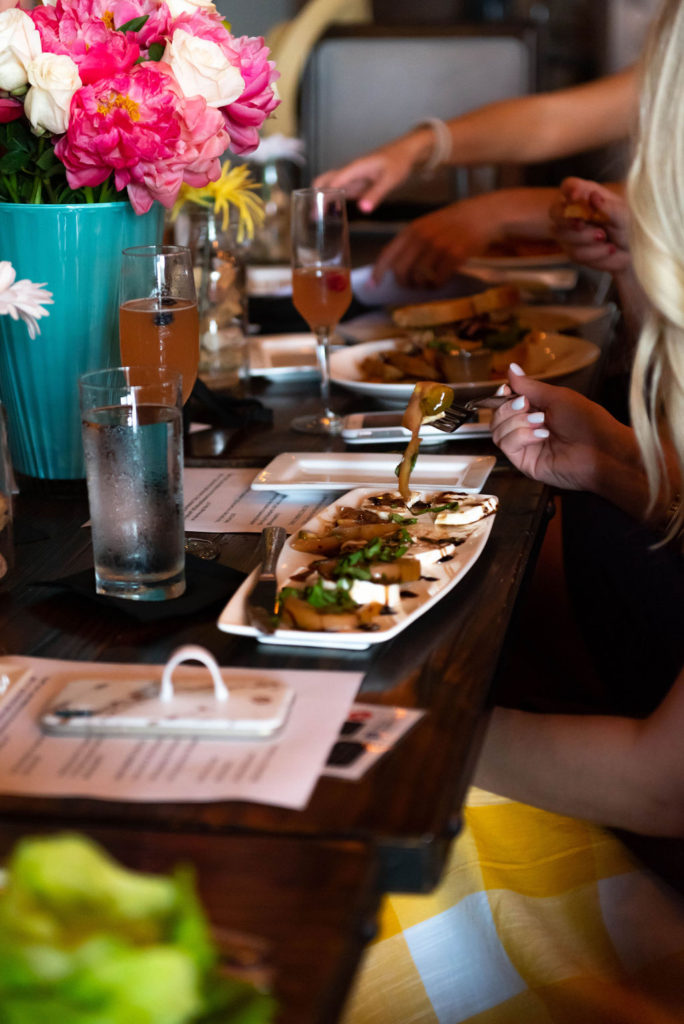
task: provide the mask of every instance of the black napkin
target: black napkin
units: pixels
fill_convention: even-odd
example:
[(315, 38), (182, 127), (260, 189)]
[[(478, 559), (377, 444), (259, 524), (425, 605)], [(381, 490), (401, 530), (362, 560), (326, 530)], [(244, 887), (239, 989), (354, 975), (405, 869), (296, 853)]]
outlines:
[(220, 394), (214, 391), (198, 378), (196, 381), (189, 399), (184, 408), (184, 419), (188, 424), (192, 422), (206, 422), (213, 426), (233, 427), (238, 428), (254, 423), (271, 425), (273, 418), (272, 410), (263, 405), (259, 400), (252, 398), (239, 398), (226, 394)]
[(115, 608), (142, 622), (154, 622), (178, 616), (195, 613), (219, 602), (226, 603), (244, 580), (246, 574), (217, 562), (204, 560), (186, 553), (186, 591), (179, 597), (164, 601), (141, 601), (110, 597), (95, 593), (94, 569), (88, 569), (68, 576), (55, 579), (36, 581), (35, 585), (51, 585), (75, 593), (105, 608)]

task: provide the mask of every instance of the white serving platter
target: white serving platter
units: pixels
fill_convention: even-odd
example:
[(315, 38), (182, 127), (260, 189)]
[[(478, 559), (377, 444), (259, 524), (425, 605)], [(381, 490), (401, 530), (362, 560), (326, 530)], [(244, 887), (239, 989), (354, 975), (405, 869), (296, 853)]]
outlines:
[[(414, 389), (414, 383), (383, 383), (364, 380), (361, 368), (363, 360), (368, 356), (396, 348), (408, 348), (411, 343), (407, 338), (396, 338), (358, 344), (333, 351), (330, 358), (330, 373), (332, 381), (349, 390), (381, 401), (395, 403), (407, 403)], [(548, 333), (543, 344), (534, 347), (534, 356), (522, 367), (527, 373), (539, 380), (546, 380), (563, 377), (585, 368), (596, 360), (601, 352), (598, 346), (584, 339), (562, 334)], [(493, 376), (489, 379), (470, 382), (446, 382), (453, 388), (456, 398), (469, 398), (492, 393), (504, 382), (506, 378)]]
[[(251, 485), (251, 489), (288, 493), (306, 491), (349, 490), (354, 488), (395, 489), (397, 485), (395, 470), (401, 458), (401, 453), (359, 453), (355, 452), (319, 453), (281, 453), (257, 474)], [(419, 454), (411, 478), (411, 486), (418, 489), (450, 489), (476, 493), (481, 491), (496, 461), (494, 456), (472, 456), (455, 454), (427, 455)]]
[[(316, 632), (277, 628), (273, 634), (262, 634), (248, 623), (245, 606), (247, 597), (255, 582), (259, 567), (246, 579), (222, 611), (217, 624), (220, 629), (229, 633), (254, 637), (261, 643), (268, 644), (355, 650), (362, 650), (391, 639), (432, 607), (456, 585), (474, 565), (485, 546), (496, 516), (492, 514), (471, 527), (445, 527), (445, 533), (460, 534), (466, 538), (455, 550), (450, 560), (429, 565), (429, 577), (406, 586), (416, 596), (404, 599), (394, 613), (378, 617), (376, 631), (359, 630), (344, 632)], [(278, 561), (276, 575), (279, 587), (285, 586), (290, 578), (317, 556), (294, 550), (288, 538)], [(365, 496), (376, 492), (377, 488), (361, 488), (342, 496), (307, 523), (305, 529), (317, 532), (322, 531), (331, 520), (336, 505), (357, 506)], [(413, 488), (427, 494), (428, 490)]]
[(293, 333), (289, 334), (256, 336), (250, 339), (250, 376), (277, 380), (293, 376), (297, 377), (306, 376), (311, 377), (319, 375), (316, 354), (316, 339), (312, 333)]

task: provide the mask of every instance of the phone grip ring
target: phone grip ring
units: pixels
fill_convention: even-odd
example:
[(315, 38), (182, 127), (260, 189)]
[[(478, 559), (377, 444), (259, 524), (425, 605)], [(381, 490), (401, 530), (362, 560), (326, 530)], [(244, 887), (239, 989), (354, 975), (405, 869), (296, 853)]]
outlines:
[(173, 701), (174, 691), (172, 678), (173, 672), (178, 665), (186, 661), (199, 661), (209, 670), (214, 686), (214, 694), (217, 701), (223, 702), (229, 699), (230, 694), (220, 673), (219, 667), (214, 657), (207, 649), (197, 645), (183, 645), (172, 654), (165, 666), (162, 675), (159, 697), (161, 701)]

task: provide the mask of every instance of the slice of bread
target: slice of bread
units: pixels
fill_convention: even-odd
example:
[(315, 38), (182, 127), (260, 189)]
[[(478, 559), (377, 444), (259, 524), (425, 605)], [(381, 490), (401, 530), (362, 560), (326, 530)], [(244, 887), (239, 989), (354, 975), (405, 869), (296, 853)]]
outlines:
[(580, 219), (590, 223), (601, 224), (605, 224), (609, 222), (609, 217), (602, 211), (593, 206), (588, 202), (581, 200), (567, 203), (563, 209), (563, 217), (567, 219)]
[(517, 305), (521, 299), (517, 287), (505, 285), (486, 290), (476, 295), (454, 299), (436, 301), (394, 308), (392, 315), (394, 323), (402, 327), (414, 328), (435, 326), (469, 318), (481, 314)]

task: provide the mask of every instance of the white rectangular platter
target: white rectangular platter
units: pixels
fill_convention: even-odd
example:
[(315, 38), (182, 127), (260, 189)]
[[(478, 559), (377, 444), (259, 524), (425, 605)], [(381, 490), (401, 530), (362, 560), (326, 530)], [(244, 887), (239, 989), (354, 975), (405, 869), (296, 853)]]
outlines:
[[(476, 562), (485, 547), (495, 519), (495, 514), (491, 514), (474, 525), (466, 527), (446, 527), (445, 531), (464, 538), (454, 551), (450, 559), (431, 564), (420, 579), (405, 586), (415, 596), (403, 598), (395, 613), (379, 616), (375, 631), (359, 630), (344, 632), (318, 632), (289, 629), (278, 629), (272, 634), (264, 634), (248, 624), (245, 607), (245, 601), (256, 580), (258, 566), (241, 586), (221, 613), (217, 624), (220, 629), (229, 633), (253, 637), (265, 644), (359, 650), (387, 641), (404, 629), (432, 607), (459, 582)], [(285, 586), (293, 575), (319, 556), (294, 550), (289, 537), (279, 558), (276, 573), (279, 588)], [(337, 505), (357, 507), (366, 496), (377, 493), (377, 488), (360, 488), (340, 497), (333, 504), (310, 520), (305, 529), (317, 532), (323, 531), (332, 518)], [(417, 489), (419, 498), (428, 493), (428, 489)]]
[[(281, 453), (256, 475), (250, 489), (285, 493), (301, 491), (349, 490), (358, 487), (378, 489), (395, 489), (397, 484), (395, 469), (402, 457), (397, 453)], [(494, 456), (435, 455), (431, 456), (419, 454), (411, 479), (412, 486), (417, 489), (443, 489), (467, 491), (474, 493), (481, 491), (496, 461)]]
[(316, 340), (314, 335), (309, 333), (296, 333), (277, 335), (261, 335), (250, 339), (250, 375), (254, 377), (262, 377), (275, 380), (288, 377), (315, 376), (319, 374), (316, 353)]

